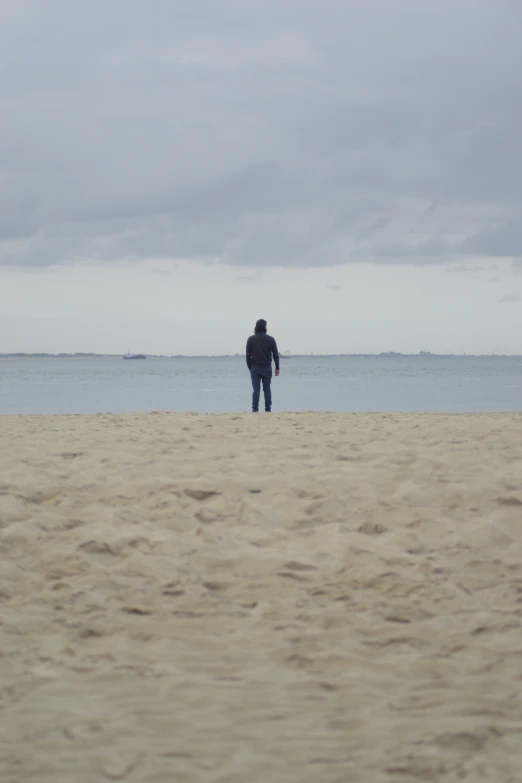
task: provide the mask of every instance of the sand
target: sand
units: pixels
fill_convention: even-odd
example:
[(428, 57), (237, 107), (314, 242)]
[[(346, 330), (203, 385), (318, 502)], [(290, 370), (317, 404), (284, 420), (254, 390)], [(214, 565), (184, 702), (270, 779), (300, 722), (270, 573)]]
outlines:
[(0, 778), (3, 783), (191, 782), (248, 783), (294, 783), (450, 781), (520, 782), (522, 766), (522, 415), (348, 415), (332, 414), (210, 415), (154, 413), (145, 415), (0, 416)]

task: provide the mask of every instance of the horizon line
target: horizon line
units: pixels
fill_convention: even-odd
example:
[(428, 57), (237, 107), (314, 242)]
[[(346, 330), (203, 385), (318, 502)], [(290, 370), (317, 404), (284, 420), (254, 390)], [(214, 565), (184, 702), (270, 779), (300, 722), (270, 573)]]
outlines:
[[(281, 359), (294, 358), (332, 358), (383, 357), (387, 358), (398, 357), (469, 358), (522, 358), (522, 354), (502, 353), (482, 353), (478, 354), (470, 353), (439, 353), (425, 350), (414, 353), (409, 353), (394, 351), (343, 353), (294, 353), (286, 352), (278, 354)], [(59, 352), (55, 353), (38, 351), (28, 352), (19, 351), (17, 352), (0, 352), (0, 358), (21, 358), (25, 357), (50, 358), (79, 358), (83, 357), (100, 358), (123, 358), (124, 354), (120, 353), (76, 352)], [(202, 358), (244, 358), (244, 353), (206, 354), (159, 354), (149, 353), (143, 355), (149, 358), (175, 359), (188, 358), (193, 359)]]

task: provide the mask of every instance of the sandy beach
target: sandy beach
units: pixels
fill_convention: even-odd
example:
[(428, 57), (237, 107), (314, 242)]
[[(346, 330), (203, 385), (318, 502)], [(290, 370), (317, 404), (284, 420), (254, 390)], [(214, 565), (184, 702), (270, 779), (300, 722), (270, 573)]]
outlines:
[(154, 413), (132, 415), (0, 416), (0, 778), (3, 783), (143, 783), (410, 783), (415, 780), (519, 783), (522, 769), (522, 414), (438, 415), (331, 414), (211, 415)]

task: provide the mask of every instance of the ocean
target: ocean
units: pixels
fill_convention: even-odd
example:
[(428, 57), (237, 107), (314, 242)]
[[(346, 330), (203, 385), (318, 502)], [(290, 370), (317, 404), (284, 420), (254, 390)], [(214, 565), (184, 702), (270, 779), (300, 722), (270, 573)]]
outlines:
[[(248, 412), (251, 406), (250, 377), (243, 357), (203, 358), (148, 358), (144, 360), (124, 361), (120, 358), (94, 358), (0, 358), (0, 414), (43, 414), (121, 412), (144, 412), (156, 410), (207, 412)], [(518, 357), (294, 357), (281, 359), (281, 375), (273, 380), (273, 411), (392, 412), (465, 412), (522, 411), (522, 358)]]

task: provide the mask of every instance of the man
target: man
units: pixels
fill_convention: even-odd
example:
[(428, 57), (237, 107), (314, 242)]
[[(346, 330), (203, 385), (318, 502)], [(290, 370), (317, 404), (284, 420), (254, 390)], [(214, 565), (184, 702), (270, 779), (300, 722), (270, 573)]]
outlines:
[(267, 322), (263, 319), (259, 319), (256, 324), (254, 334), (248, 338), (246, 346), (246, 362), (251, 374), (253, 391), (252, 402), (252, 412), (257, 413), (259, 409), (260, 389), (262, 382), (263, 388), (266, 412), (271, 412), (272, 399), (271, 394), (272, 364), (272, 356), (275, 363), (275, 375), (279, 377), (279, 355), (275, 339), (267, 334)]

